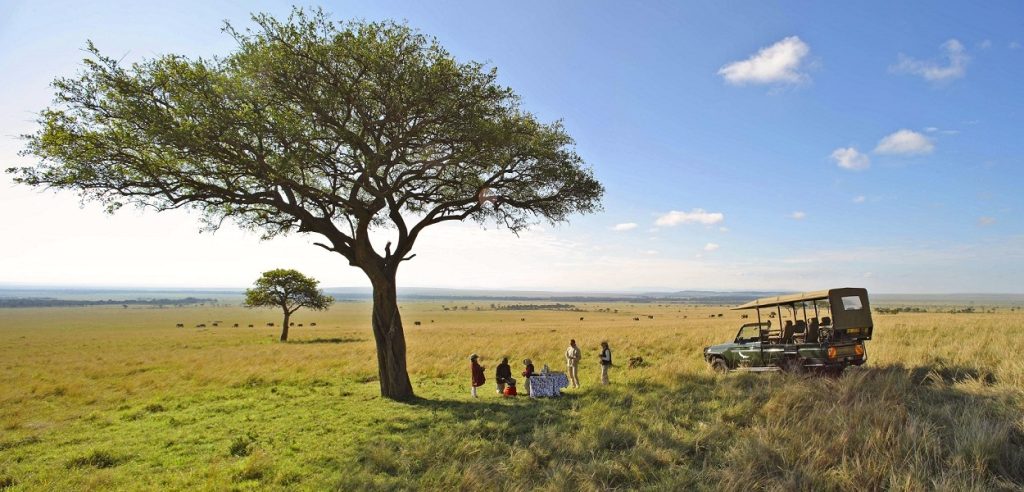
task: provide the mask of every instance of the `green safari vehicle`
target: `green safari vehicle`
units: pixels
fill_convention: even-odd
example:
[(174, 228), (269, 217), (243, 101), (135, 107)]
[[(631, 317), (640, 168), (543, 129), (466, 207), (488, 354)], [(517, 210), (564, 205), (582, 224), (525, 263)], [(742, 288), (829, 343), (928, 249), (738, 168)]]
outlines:
[(826, 290), (758, 299), (733, 308), (733, 310), (756, 310), (756, 322), (742, 324), (733, 342), (704, 347), (703, 356), (713, 371), (724, 373), (733, 370), (740, 370), (756, 372), (784, 370), (790, 372), (814, 370), (837, 375), (850, 365), (859, 366), (867, 361), (866, 341), (871, 340), (873, 328), (867, 290), (862, 288), (837, 288)]

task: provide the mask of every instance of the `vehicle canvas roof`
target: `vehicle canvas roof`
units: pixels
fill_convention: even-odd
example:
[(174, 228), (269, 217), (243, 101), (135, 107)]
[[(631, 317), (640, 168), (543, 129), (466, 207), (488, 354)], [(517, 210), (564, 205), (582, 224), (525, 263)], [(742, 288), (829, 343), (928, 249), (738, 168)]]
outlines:
[(847, 295), (853, 294), (858, 295), (865, 291), (863, 288), (842, 288), (830, 289), (778, 296), (774, 296), (762, 298), (731, 308), (733, 310), (742, 310), (793, 304), (796, 303), (820, 300), (829, 299), (831, 293), (841, 293), (838, 291), (846, 291)]

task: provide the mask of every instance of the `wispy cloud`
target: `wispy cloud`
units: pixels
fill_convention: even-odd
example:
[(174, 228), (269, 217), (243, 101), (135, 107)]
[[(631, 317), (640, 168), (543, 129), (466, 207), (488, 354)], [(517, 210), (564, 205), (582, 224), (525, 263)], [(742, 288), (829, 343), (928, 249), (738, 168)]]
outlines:
[(914, 155), (931, 153), (934, 149), (934, 144), (930, 139), (922, 134), (906, 129), (902, 129), (883, 138), (878, 144), (874, 150), (875, 153), (883, 154), (902, 155)]
[(792, 219), (797, 220), (802, 220), (806, 218), (806, 213), (802, 211), (794, 211), (790, 216)]
[(858, 195), (852, 199), (853, 203), (858, 204), (860, 204), (865, 203), (866, 199), (867, 198), (863, 195)]
[(689, 212), (675, 211), (671, 211), (658, 217), (655, 222), (657, 226), (675, 226), (680, 224), (697, 223), (705, 225), (713, 225), (724, 221), (724, 214), (719, 212), (709, 212), (700, 208), (695, 208)]
[(758, 84), (798, 84), (809, 80), (809, 76), (801, 70), (801, 64), (810, 51), (809, 46), (796, 36), (790, 36), (770, 46), (763, 48), (747, 59), (730, 63), (722, 67), (717, 73), (729, 83), (735, 85)]
[(630, 222), (631, 223), (622, 223), (614, 225), (611, 229), (614, 231), (620, 232), (629, 231), (637, 228), (639, 224)]
[(837, 165), (841, 168), (849, 170), (864, 170), (870, 167), (870, 160), (868, 156), (859, 152), (855, 147), (848, 147), (844, 148), (836, 148), (831, 154), (831, 158), (836, 161)]
[(936, 82), (954, 79), (965, 76), (967, 65), (970, 59), (964, 46), (957, 39), (950, 39), (941, 45), (943, 52), (943, 64), (935, 60), (920, 60), (912, 58), (900, 53), (898, 63), (890, 67), (890, 71), (894, 73), (903, 73), (921, 76), (928, 81)]
[(716, 251), (720, 249), (720, 245), (716, 243), (713, 243), (709, 242), (704, 246), (703, 250), (706, 252), (711, 252)]

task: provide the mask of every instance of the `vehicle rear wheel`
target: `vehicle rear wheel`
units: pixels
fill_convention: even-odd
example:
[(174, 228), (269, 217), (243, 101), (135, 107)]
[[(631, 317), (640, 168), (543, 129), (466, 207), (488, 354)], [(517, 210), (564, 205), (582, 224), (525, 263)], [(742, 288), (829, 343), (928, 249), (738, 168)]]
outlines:
[(837, 378), (841, 376), (844, 371), (845, 366), (839, 366), (837, 367), (830, 367), (823, 369), (823, 374), (828, 377)]
[(726, 374), (729, 370), (728, 366), (724, 359), (717, 357), (711, 361), (710, 367), (713, 371), (720, 374)]
[(785, 372), (793, 374), (800, 374), (804, 372), (804, 368), (803, 363), (799, 358), (795, 357), (789, 357), (783, 361), (782, 368)]

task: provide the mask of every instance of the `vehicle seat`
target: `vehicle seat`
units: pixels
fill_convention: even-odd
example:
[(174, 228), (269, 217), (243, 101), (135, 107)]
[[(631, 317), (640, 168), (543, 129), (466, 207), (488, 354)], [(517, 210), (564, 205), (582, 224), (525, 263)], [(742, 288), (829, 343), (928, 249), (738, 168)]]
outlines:
[(809, 326), (806, 331), (805, 336), (805, 343), (817, 343), (819, 338), (819, 324), (817, 318), (812, 318)]
[(792, 320), (786, 320), (783, 330), (781, 338), (781, 343), (785, 343), (787, 344), (793, 342), (794, 326)]
[(797, 320), (795, 324), (793, 335), (794, 341), (800, 341), (802, 342), (805, 338), (807, 327), (807, 323), (803, 320)]

